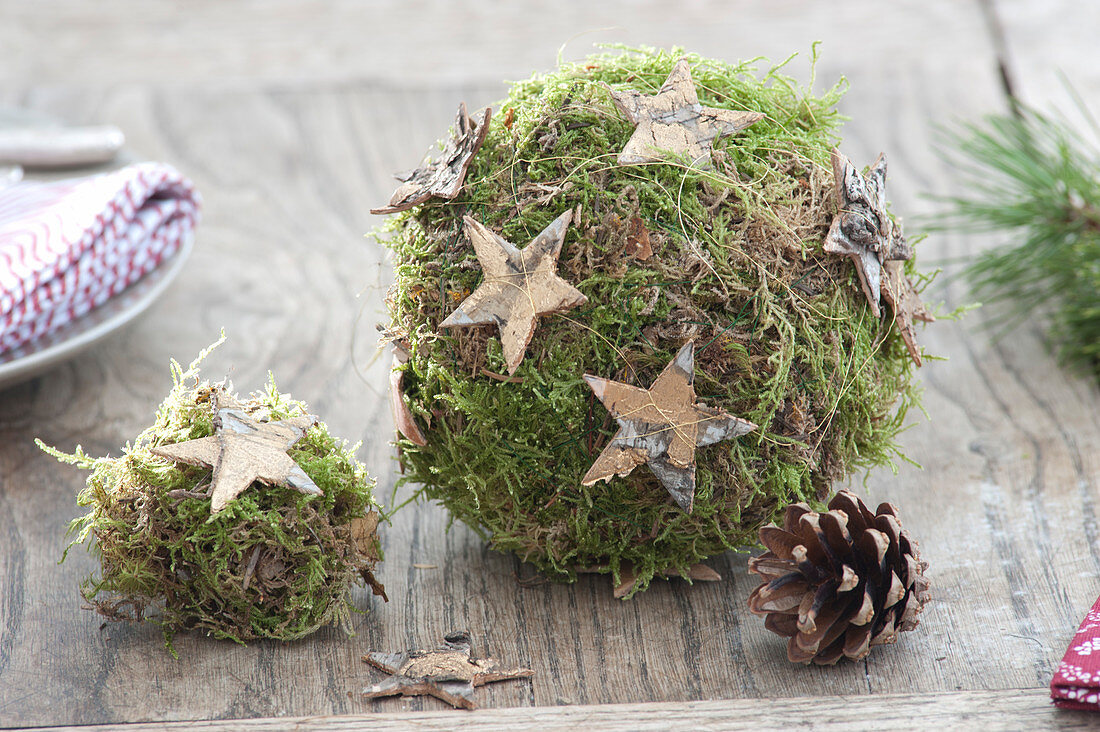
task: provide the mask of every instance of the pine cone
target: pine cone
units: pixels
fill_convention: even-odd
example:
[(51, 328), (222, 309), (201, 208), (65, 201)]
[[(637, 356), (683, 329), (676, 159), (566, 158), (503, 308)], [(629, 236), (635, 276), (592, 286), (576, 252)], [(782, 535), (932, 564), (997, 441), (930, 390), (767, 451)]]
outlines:
[(749, 561), (748, 569), (766, 580), (748, 597), (750, 611), (766, 617), (764, 627), (788, 639), (788, 658), (795, 663), (835, 664), (843, 655), (855, 661), (868, 655), (871, 646), (896, 642), (898, 631), (910, 631), (918, 625), (917, 616), (929, 599), (929, 581), (922, 575), (928, 564), (920, 560), (916, 542), (902, 529), (893, 504), (882, 503), (873, 515), (861, 500), (851, 492), (841, 491), (830, 501), (828, 513), (813, 512), (804, 502), (787, 507), (783, 528), (768, 525), (760, 529), (759, 538), (769, 551)]

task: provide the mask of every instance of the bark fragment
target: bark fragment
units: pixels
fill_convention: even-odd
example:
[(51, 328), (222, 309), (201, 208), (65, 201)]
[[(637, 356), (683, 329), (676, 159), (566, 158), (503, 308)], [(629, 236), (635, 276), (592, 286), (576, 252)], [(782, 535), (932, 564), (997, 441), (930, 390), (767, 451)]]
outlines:
[(427, 443), (426, 437), (414, 417), (405, 399), (403, 384), (404, 378), (404, 371), (401, 367), (408, 361), (408, 356), (401, 349), (395, 349), (390, 374), (390, 403), (396, 429), (405, 437), (418, 446), (424, 447)]
[(912, 251), (896, 223), (891, 219), (886, 210), (885, 184), (887, 167), (885, 154), (881, 152), (866, 176), (859, 172), (851, 161), (837, 149), (833, 149), (832, 158), (838, 214), (834, 217), (824, 244), (825, 251), (851, 258), (855, 264), (863, 291), (876, 317), (881, 315), (880, 307), (882, 280), (882, 267), (885, 262), (911, 259)]
[(649, 231), (640, 217), (634, 215), (630, 222), (630, 231), (627, 237), (623, 253), (627, 256), (631, 256), (640, 261), (648, 260), (653, 254)]
[(372, 214), (388, 214), (406, 210), (433, 197), (453, 199), (461, 189), (470, 163), (483, 142), (487, 133), (491, 116), (491, 108), (487, 107), (470, 116), (463, 101), (458, 109), (453, 133), (438, 158), (411, 171), (395, 176), (403, 183), (394, 191), (388, 205), (370, 210)]
[(903, 265), (900, 261), (889, 261), (884, 264), (882, 294), (893, 310), (895, 324), (915, 364), (919, 367), (922, 363), (921, 351), (916, 339), (914, 321), (933, 322), (935, 318), (920, 299), (919, 295), (912, 282), (905, 273)]
[[(654, 576), (663, 578), (682, 577), (695, 581), (714, 582), (723, 579), (719, 573), (704, 563), (696, 563), (689, 567), (686, 575), (675, 569), (671, 568), (656, 572)], [(622, 599), (631, 593), (637, 583), (637, 574), (632, 564), (627, 562), (620, 565), (619, 572), (620, 582), (614, 587), (613, 596), (617, 599)], [(604, 565), (578, 568), (577, 573), (607, 573), (608, 567)]]

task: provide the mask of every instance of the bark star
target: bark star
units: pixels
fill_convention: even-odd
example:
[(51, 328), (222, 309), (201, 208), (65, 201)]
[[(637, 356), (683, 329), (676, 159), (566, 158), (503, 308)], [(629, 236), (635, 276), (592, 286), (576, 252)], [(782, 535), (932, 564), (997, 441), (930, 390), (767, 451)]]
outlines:
[(488, 683), (511, 679), (528, 678), (535, 674), (532, 670), (522, 668), (499, 670), (494, 659), (470, 659), (471, 639), (467, 631), (448, 633), (441, 648), (429, 651), (419, 650), (391, 653), (371, 652), (361, 658), (365, 663), (392, 675), (381, 682), (365, 688), (361, 694), (365, 698), (429, 695), (439, 698), (457, 708), (475, 709), (474, 688)]
[(618, 422), (619, 429), (581, 481), (589, 486), (599, 481), (629, 474), (638, 465), (646, 463), (683, 510), (688, 513), (692, 512), (695, 489), (695, 449), (740, 436), (758, 428), (754, 423), (733, 416), (723, 410), (697, 403), (693, 385), (694, 371), (694, 342), (687, 342), (648, 389), (589, 375), (584, 377), (596, 395)]
[(220, 408), (214, 419), (215, 432), (212, 436), (151, 448), (153, 454), (179, 462), (213, 469), (212, 484), (211, 513), (216, 515), (256, 481), (290, 488), (309, 495), (321, 495), (322, 491), (306, 473), (287, 455), (287, 450), (304, 436), (308, 428), (317, 422), (316, 416), (304, 415), (274, 422), (257, 422), (237, 407)]
[(668, 152), (687, 155), (694, 165), (710, 167), (713, 140), (733, 134), (753, 124), (766, 116), (761, 113), (705, 107), (700, 104), (687, 59), (680, 59), (656, 95), (648, 95), (632, 89), (615, 90), (607, 87), (616, 106), (637, 128), (618, 157), (619, 165), (635, 165), (662, 161)]
[(499, 329), (508, 373), (513, 375), (524, 357), (526, 349), (532, 338), (540, 315), (565, 311), (584, 304), (588, 300), (582, 293), (556, 274), (556, 266), (567, 228), (572, 218), (572, 210), (568, 210), (557, 218), (521, 250), (469, 216), (464, 217), (465, 226), (484, 272), (483, 282), (439, 326), (443, 328), (496, 324)]

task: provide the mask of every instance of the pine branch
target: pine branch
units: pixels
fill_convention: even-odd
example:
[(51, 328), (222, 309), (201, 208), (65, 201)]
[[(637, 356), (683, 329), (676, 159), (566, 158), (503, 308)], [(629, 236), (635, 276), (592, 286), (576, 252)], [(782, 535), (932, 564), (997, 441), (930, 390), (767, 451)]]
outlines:
[(1064, 363), (1082, 366), (1100, 380), (1100, 152), (1069, 128), (1066, 122), (1021, 106), (1019, 116), (988, 116), (982, 124), (968, 124), (945, 135), (944, 156), (962, 171), (971, 195), (942, 199), (952, 207), (939, 226), (971, 231), (996, 231), (1008, 234), (1010, 244), (979, 255), (966, 270), (977, 297), (1004, 305), (1000, 329), (1004, 332), (1037, 315), (1049, 321), (1051, 336)]

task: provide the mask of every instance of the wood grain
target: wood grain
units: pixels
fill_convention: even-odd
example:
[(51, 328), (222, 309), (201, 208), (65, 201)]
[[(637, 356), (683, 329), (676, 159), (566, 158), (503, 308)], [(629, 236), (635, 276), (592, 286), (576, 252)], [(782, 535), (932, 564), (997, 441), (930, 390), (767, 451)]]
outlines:
[[(879, 470), (854, 488), (870, 501), (892, 500), (930, 562), (934, 598), (919, 629), (860, 663), (828, 669), (792, 667), (781, 642), (744, 609), (754, 582), (737, 553), (711, 561), (725, 581), (692, 585), (673, 579), (626, 603), (613, 599), (607, 578), (584, 576), (573, 586), (545, 584), (512, 557), (496, 554), (433, 505), (407, 506), (384, 531), (386, 557), (379, 574), (394, 601), (384, 604), (359, 591), (355, 639), (331, 629), (299, 643), (240, 646), (187, 635), (176, 640), (180, 661), (165, 653), (156, 627), (108, 626), (81, 607), (76, 584), (95, 564), (81, 549), (57, 565), (83, 476), (37, 452), (34, 436), (66, 449), (80, 443), (92, 454), (114, 453), (141, 430), (169, 386), (168, 358), (188, 360), (226, 327), (230, 340), (208, 362), (211, 376), (229, 374), (242, 391), (260, 387), (271, 368), (281, 388), (308, 402), (337, 435), (364, 442), (359, 456), (378, 474), (381, 494), (393, 505), (410, 497), (410, 488), (397, 491), (385, 390), (389, 358), (373, 358), (374, 327), (390, 275), (386, 254), (363, 234), (380, 222), (367, 211), (389, 199), (392, 171), (410, 168), (450, 123), (458, 100), (476, 109), (502, 95), (501, 79), (551, 64), (558, 44), (577, 31), (622, 21), (631, 26), (615, 39), (675, 42), (718, 57), (784, 56), (825, 37), (818, 87), (847, 74), (845, 152), (860, 165), (889, 152), (891, 209), (913, 219), (934, 209), (922, 192), (951, 192), (953, 178), (932, 152), (932, 124), (1005, 108), (989, 24), (978, 0), (880, 3), (693, 3), (670, 19), (657, 2), (570, 5), (546, 18), (529, 3), (481, 3), (476, 10), (451, 4), (334, 2), (322, 13), (306, 2), (145, 4), (139, 16), (125, 2), (27, 4), (0, 0), (0, 103), (19, 103), (81, 123), (114, 122), (124, 128), (134, 153), (175, 164), (195, 180), (207, 204), (193, 259), (179, 280), (141, 323), (68, 365), (0, 394), (0, 726), (303, 717), (360, 715), (351, 720), (450, 726), (459, 718), (430, 698), (369, 704), (347, 695), (379, 677), (358, 660), (365, 651), (430, 646), (451, 629), (470, 629), (476, 652), (536, 670), (532, 684), (493, 685), (477, 692), (484, 708), (660, 702), (714, 726), (733, 715), (771, 725), (847, 720), (847, 705), (893, 720), (976, 720), (996, 730), (995, 708), (1036, 714), (1037, 724), (1076, 724), (1081, 715), (1056, 715), (1045, 706), (1045, 686), (1100, 583), (1096, 493), (1100, 478), (1100, 394), (1094, 384), (1058, 370), (1035, 326), (994, 344), (977, 327), (987, 315), (931, 325), (917, 336), (945, 361), (929, 361), (921, 371), (931, 423), (915, 417), (904, 448), (924, 469)], [(483, 712), (500, 726), (634, 722), (656, 707), (618, 707)], [(939, 233), (917, 246), (920, 259), (949, 266), (927, 301), (968, 302), (955, 260), (994, 241)]]
[(536, 732), (540, 730), (584, 729), (599, 732), (654, 732), (671, 729), (742, 729), (755, 730), (808, 728), (833, 731), (874, 729), (905, 730), (953, 729), (995, 732), (1031, 729), (1078, 730), (1094, 729), (1094, 714), (1055, 709), (1040, 689), (1013, 689), (995, 691), (942, 692), (931, 694), (900, 694), (736, 700), (585, 706), (514, 708), (460, 713), (434, 712), (405, 712), (331, 717), (275, 718), (187, 723), (162, 723), (48, 728), (52, 732), (176, 732), (187, 729), (205, 732), (263, 732), (292, 728), (298, 732), (339, 732), (369, 728), (378, 732), (401, 730), (428, 732), (475, 728), (481, 732)]
[[(684, 47), (709, 57), (736, 59), (766, 55), (777, 62), (822, 40), (833, 62), (843, 62), (846, 74), (860, 76), (856, 62), (906, 74), (911, 63), (946, 70), (958, 58), (959, 40), (977, 44), (969, 56), (986, 47), (985, 24), (973, 0), (962, 2), (895, 0), (887, 13), (870, 0), (839, 3), (776, 0), (766, 3), (712, 0), (683, 3), (673, 11), (664, 0), (612, 0), (598, 3), (562, 2), (550, 10), (535, 0), (481, 0), (473, 4), (433, 0), (330, 0), (322, 5), (296, 0), (191, 0), (184, 6), (165, 0), (143, 2), (139, 13), (128, 0), (104, 0), (91, 6), (78, 0), (52, 0), (48, 13), (20, 0), (0, 0), (1, 87), (27, 84), (93, 87), (153, 83), (161, 87), (240, 87), (263, 83), (284, 87), (329, 84), (437, 87), (523, 78), (553, 65), (561, 48), (566, 59), (582, 58), (597, 43)], [(804, 57), (794, 67), (802, 75), (808, 64)]]
[(1015, 94), (1024, 102), (1046, 112), (1056, 111), (1068, 115), (1095, 145), (1098, 133), (1093, 122), (1082, 115), (1066, 85), (1067, 81), (1090, 108), (1093, 115), (1100, 113), (1100, 49), (1095, 42), (1096, 30), (1100, 25), (1100, 6), (1094, 3), (1076, 3), (1071, 0), (1051, 0), (1047, 2), (1028, 2), (1024, 0), (999, 0), (989, 8), (994, 28), (1001, 36), (1005, 69), (1008, 81)]

